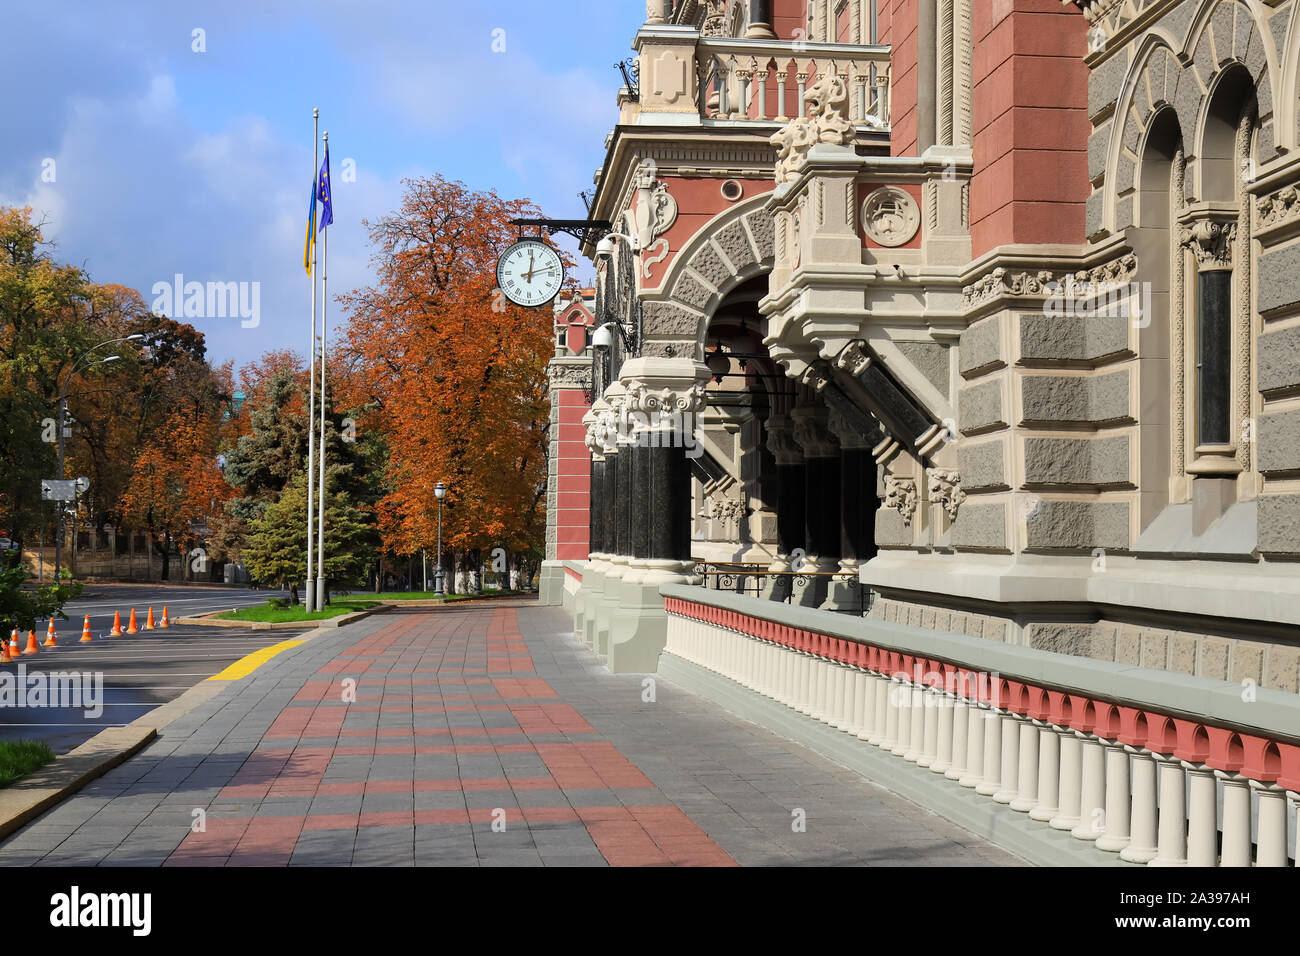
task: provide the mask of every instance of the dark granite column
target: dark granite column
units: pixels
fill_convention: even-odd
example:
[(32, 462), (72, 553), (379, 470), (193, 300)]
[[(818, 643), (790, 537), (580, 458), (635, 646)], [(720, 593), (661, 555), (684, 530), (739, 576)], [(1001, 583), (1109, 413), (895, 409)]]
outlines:
[(634, 443), (625, 447), (624, 453), (630, 456), (632, 479), (629, 493), (631, 498), (629, 510), (630, 530), (629, 556), (641, 560), (649, 558), (651, 532), (654, 510), (655, 481), (651, 471), (652, 453), (657, 450), (646, 446), (647, 432), (637, 432)]
[(589, 490), (589, 554), (600, 554), (606, 552), (604, 537), (604, 485), (606, 469), (606, 462), (603, 456), (591, 460)]
[(818, 607), (825, 601), (829, 582), (828, 574), (839, 569), (840, 534), (840, 467), (838, 443), (827, 427), (828, 413), (826, 407), (809, 400), (796, 407), (792, 413), (795, 441), (802, 448), (807, 464), (805, 495), (805, 523), (808, 554), (802, 570), (811, 573), (802, 587), (796, 580), (792, 601), (807, 606)]
[(765, 444), (775, 463), (774, 472), (776, 487), (777, 556), (768, 569), (773, 573), (763, 587), (763, 595), (771, 600), (786, 601), (791, 594), (790, 556), (797, 549), (806, 549), (805, 529), (806, 469), (802, 452), (793, 439), (793, 424), (789, 416), (782, 413), (772, 413), (765, 423)]
[(745, 34), (746, 38), (769, 39), (775, 38), (775, 34), (772, 28), (773, 17), (772, 10), (773, 4), (772, 0), (750, 0), (750, 23)]

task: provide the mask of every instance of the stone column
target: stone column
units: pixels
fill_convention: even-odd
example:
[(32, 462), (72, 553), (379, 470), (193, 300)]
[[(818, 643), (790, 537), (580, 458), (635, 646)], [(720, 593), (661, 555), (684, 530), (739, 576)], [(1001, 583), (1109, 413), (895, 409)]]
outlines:
[(791, 571), (791, 555), (795, 549), (804, 548), (804, 522), (806, 471), (802, 452), (793, 439), (793, 423), (786, 415), (773, 415), (766, 423), (766, 445), (776, 462), (777, 494), (777, 555), (769, 567), (769, 571), (774, 573), (765, 584), (764, 597), (782, 602), (791, 594), (792, 580), (787, 572)]
[[(707, 368), (694, 360), (642, 357), (624, 362), (620, 380), (625, 389), (627, 433), (619, 436), (632, 461), (627, 489), (625, 545), (629, 569), (619, 587), (620, 602), (611, 619), (609, 666), (614, 673), (653, 673), (666, 640), (667, 617), (658, 587), (667, 583), (698, 583), (691, 571), (691, 476), (688, 450), (698, 447), (694, 439), (697, 416), (703, 405)], [(620, 486), (625, 467), (620, 461)]]
[(662, 24), (669, 21), (671, 13), (672, 0), (646, 0), (646, 24)]
[(825, 407), (809, 402), (796, 406), (792, 413), (795, 440), (803, 451), (807, 464), (804, 513), (807, 554), (802, 568), (793, 567), (794, 572), (813, 572), (801, 584), (796, 577), (791, 602), (810, 607), (819, 607), (826, 599), (830, 574), (839, 568), (840, 522), (840, 471), (838, 443), (827, 427), (828, 412)]
[(1279, 785), (1251, 780), (1250, 785), (1258, 794), (1258, 823), (1256, 865), (1262, 867), (1284, 867), (1288, 865), (1287, 794)]
[(859, 613), (864, 606), (866, 595), (858, 576), (859, 564), (875, 555), (874, 520), (878, 499), (876, 495), (876, 467), (871, 451), (871, 437), (832, 408), (828, 415), (828, 428), (837, 440), (840, 452), (839, 511), (841, 517), (839, 570), (848, 580), (834, 580), (829, 583), (824, 609)]
[(606, 389), (604, 397), (607, 407), (602, 417), (605, 425), (601, 433), (606, 464), (602, 499), (605, 553), (600, 570), (604, 580), (599, 602), (595, 608), (593, 631), (589, 642), (598, 655), (608, 654), (612, 616), (619, 605), (622, 579), (628, 568), (628, 556), (620, 549), (626, 542), (626, 532), (620, 532), (625, 507), (619, 496), (628, 480), (622, 474), (626, 460), (623, 456), (625, 444), (619, 441), (622, 424), (622, 409), (626, 399), (626, 390), (621, 383), (615, 382)]
[(772, 28), (772, 0), (750, 0), (750, 8), (749, 25), (745, 34), (745, 38), (768, 39), (774, 39), (776, 35)]

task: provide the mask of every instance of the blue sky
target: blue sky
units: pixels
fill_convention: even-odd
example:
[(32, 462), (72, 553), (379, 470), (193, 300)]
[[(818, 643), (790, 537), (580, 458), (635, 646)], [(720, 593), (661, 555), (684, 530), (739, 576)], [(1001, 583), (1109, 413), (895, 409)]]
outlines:
[[(330, 295), (370, 282), (370, 246), (361, 220), (378, 218), (398, 206), (402, 179), (437, 173), (504, 196), (531, 198), (555, 218), (580, 218), (586, 213), (576, 193), (590, 187), (606, 133), (617, 120), (615, 62), (631, 55), (630, 41), (645, 15), (642, 0), (576, 0), (547, 4), (510, 0), (406, 0), (231, 1), (200, 4), (139, 0), (129, 3), (5, 4), (6, 55), (0, 58), (0, 82), (14, 93), (0, 112), (0, 205), (32, 205), (57, 246), (56, 258), (86, 267), (94, 280), (133, 286), (152, 302), (152, 285), (182, 272), (186, 281), (260, 282), (262, 316), (256, 328), (244, 328), (238, 318), (189, 318), (207, 337), (211, 359), (248, 362), (270, 348), (306, 349), (310, 286), (301, 266), (303, 232), (312, 179), (312, 107), (318, 107), (330, 139), (335, 223), (330, 229)], [(355, 162), (355, 182), (343, 182), (344, 160)], [(202, 30), (203, 52), (196, 52), (194, 30)]]

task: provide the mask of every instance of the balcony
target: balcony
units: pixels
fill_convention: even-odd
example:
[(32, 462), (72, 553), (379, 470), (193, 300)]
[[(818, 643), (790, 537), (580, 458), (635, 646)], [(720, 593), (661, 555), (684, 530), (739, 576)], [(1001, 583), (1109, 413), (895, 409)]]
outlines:
[(645, 26), (636, 37), (640, 90), (633, 117), (625, 115), (624, 122), (679, 125), (738, 126), (782, 124), (807, 112), (802, 98), (806, 91), (826, 75), (839, 75), (848, 93), (848, 116), (857, 126), (878, 130), (888, 129), (890, 110), (890, 46), (702, 36), (693, 28), (670, 25)]

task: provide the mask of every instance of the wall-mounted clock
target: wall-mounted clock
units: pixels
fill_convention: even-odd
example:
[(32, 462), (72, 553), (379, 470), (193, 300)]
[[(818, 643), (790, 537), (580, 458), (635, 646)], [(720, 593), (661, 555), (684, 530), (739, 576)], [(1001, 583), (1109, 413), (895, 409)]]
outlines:
[(502, 253), (497, 264), (497, 285), (510, 301), (525, 307), (536, 307), (551, 302), (560, 291), (564, 278), (563, 265), (558, 254), (551, 246), (535, 237), (514, 243)]

